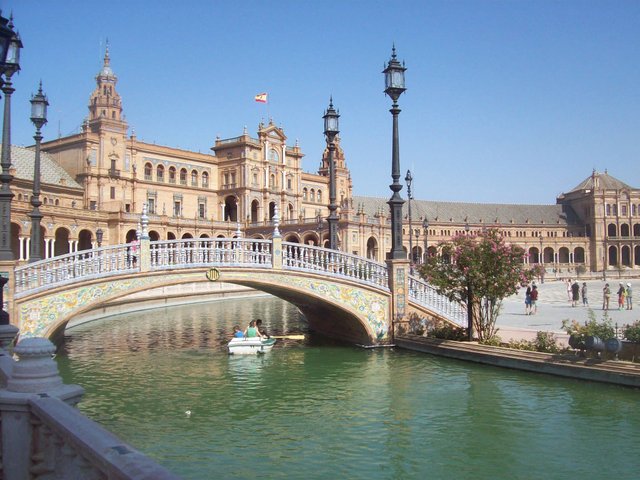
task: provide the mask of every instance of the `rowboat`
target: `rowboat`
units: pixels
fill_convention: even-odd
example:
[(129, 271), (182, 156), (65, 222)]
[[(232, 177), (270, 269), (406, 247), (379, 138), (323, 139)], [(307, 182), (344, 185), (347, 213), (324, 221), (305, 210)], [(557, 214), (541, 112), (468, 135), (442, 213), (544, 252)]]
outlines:
[(258, 337), (253, 337), (251, 338), (234, 338), (228, 342), (228, 346), (229, 354), (261, 354), (270, 351), (277, 340), (272, 338), (268, 339), (261, 339)]

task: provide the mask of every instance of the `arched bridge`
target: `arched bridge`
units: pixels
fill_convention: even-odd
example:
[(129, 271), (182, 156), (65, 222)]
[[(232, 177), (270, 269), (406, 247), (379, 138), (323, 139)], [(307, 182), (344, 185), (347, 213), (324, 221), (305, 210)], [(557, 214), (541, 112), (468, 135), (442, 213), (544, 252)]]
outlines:
[(312, 329), (327, 335), (361, 344), (384, 344), (393, 342), (394, 328), (414, 312), (421, 317), (437, 318), (464, 326), (466, 315), (464, 307), (451, 302), (419, 278), (409, 275), (408, 262), (402, 261), (395, 267), (390, 263), (384, 264), (343, 252), (282, 241), (278, 236), (272, 240), (236, 238), (230, 239), (188, 239), (152, 242), (143, 239), (139, 244), (127, 244), (82, 251), (29, 264), (15, 269), (14, 308), (21, 336), (54, 337), (63, 331), (66, 325), (73, 317), (101, 306), (123, 295), (164, 286), (213, 280), (246, 286), (272, 294), (296, 305), (306, 317)]

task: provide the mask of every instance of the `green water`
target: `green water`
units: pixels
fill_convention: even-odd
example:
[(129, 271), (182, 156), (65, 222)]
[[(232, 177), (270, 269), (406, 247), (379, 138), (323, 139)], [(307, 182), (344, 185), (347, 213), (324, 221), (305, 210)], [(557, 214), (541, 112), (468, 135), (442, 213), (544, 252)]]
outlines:
[(273, 297), (223, 301), (116, 316), (70, 329), (57, 357), (65, 382), (81, 384), (87, 390), (79, 409), (184, 479), (310, 478), (402, 479), (406, 478), (449, 479), (640, 479), (640, 391), (477, 365), (394, 349), (362, 349), (311, 338), (305, 341), (279, 340), (272, 351), (262, 356), (228, 356), (225, 346), (233, 326), (261, 316), (271, 334), (304, 333), (307, 326), (293, 307)]

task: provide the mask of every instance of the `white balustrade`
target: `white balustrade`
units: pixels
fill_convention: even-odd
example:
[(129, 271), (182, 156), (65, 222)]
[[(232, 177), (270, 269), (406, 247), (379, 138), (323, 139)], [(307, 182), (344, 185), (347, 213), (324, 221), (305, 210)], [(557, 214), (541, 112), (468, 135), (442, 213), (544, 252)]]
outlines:
[(36, 293), (42, 290), (79, 282), (126, 273), (131, 273), (139, 271), (139, 266), (137, 261), (138, 251), (133, 249), (131, 245), (104, 246), (98, 249), (80, 251), (39, 261), (16, 268), (15, 273), (15, 290), (17, 298), (29, 294)]
[(409, 276), (409, 299), (414, 302), (427, 308), (462, 327), (466, 327), (467, 323), (467, 319), (466, 306), (457, 302), (452, 301), (444, 295), (438, 293), (436, 289), (420, 278), (413, 276)]
[(245, 266), (259, 268), (272, 268), (271, 240), (238, 238), (232, 239), (187, 239), (151, 242), (151, 270), (163, 270), (204, 266)]
[(321, 272), (329, 276), (351, 279), (361, 283), (372, 285), (382, 289), (388, 292), (388, 275), (386, 265), (364, 258), (338, 251), (287, 242), (283, 242), (283, 268), (292, 270), (305, 271), (314, 273)]

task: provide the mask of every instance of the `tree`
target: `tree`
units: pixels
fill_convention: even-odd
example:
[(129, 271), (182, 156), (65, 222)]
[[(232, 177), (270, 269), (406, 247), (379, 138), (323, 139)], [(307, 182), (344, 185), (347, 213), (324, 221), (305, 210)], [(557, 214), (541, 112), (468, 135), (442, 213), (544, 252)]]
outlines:
[(443, 242), (438, 245), (441, 255), (428, 257), (427, 262), (422, 265), (420, 273), (437, 291), (450, 299), (467, 305), (468, 313), (468, 339), (473, 340), (475, 331), (480, 341), (491, 339), (496, 333), (495, 325), (504, 298), (515, 293), (520, 284), (529, 282), (533, 276), (533, 271), (526, 268), (524, 261), (525, 252), (521, 247), (506, 244), (497, 230), (488, 230), (477, 236), (469, 235), (458, 235), (449, 242)]

